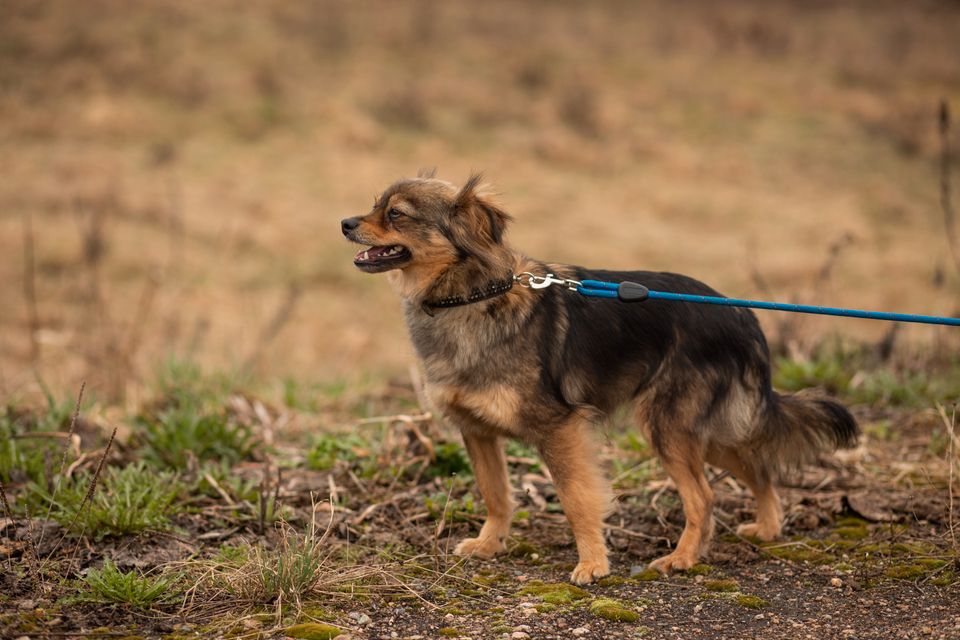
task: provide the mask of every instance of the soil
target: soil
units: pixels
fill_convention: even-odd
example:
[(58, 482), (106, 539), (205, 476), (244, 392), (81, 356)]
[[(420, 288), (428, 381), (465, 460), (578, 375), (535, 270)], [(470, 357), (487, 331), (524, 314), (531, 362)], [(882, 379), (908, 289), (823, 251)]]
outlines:
[[(520, 509), (506, 555), (491, 561), (455, 558), (450, 552), (457, 540), (475, 531), (482, 519), (471, 482), (403, 475), (391, 484), (369, 481), (356, 473), (358, 463), (338, 464), (330, 471), (284, 469), (278, 493), (291, 528), (302, 527), (313, 508), (330, 533), (323, 576), (308, 596), (298, 603), (250, 602), (220, 594), (202, 594), (144, 612), (124, 606), (69, 602), (76, 583), (49, 580), (49, 575), (71, 578), (109, 557), (122, 569), (146, 570), (210, 559), (225, 545), (280, 546), (283, 528), (271, 528), (261, 537), (256, 519), (231, 517), (212, 499), (195, 501), (190, 513), (180, 514), (172, 531), (100, 541), (70, 539), (45, 560), (48, 579), (38, 582), (27, 566), (26, 526), (4, 519), (0, 544), (4, 571), (0, 635), (5, 638), (80, 637), (325, 637), (307, 625), (322, 622), (341, 630), (340, 638), (749, 638), (960, 638), (960, 562), (950, 530), (949, 465), (929, 450), (935, 414), (920, 412), (885, 413), (860, 408), (859, 419), (869, 425), (882, 416), (890, 427), (882, 439), (868, 432), (860, 449), (833, 456), (790, 480), (781, 493), (787, 515), (783, 539), (769, 544), (734, 536), (736, 525), (751, 518), (752, 498), (732, 478), (714, 472), (718, 529), (713, 548), (691, 572), (664, 577), (645, 567), (677, 539), (684, 519), (675, 492), (658, 471), (633, 486), (620, 486), (620, 501), (608, 522), (613, 574), (581, 591), (565, 582), (577, 556), (550, 482), (533, 458), (510, 457)], [(409, 436), (406, 455), (415, 462), (423, 444), (401, 421), (389, 437)], [(336, 574), (362, 566), (379, 567), (371, 579), (337, 583)], [(334, 513), (310, 493), (338, 493)], [(236, 474), (255, 474), (260, 466), (249, 462), (235, 467)], [(45, 540), (57, 537), (59, 526), (49, 522)], [(435, 504), (444, 494), (450, 497), (445, 508)], [(607, 457), (619, 456), (610, 440)]]

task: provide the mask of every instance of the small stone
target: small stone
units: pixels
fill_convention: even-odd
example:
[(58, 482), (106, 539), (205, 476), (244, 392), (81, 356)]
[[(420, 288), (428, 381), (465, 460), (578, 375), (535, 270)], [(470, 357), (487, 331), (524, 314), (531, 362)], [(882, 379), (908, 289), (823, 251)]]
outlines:
[(528, 632), (531, 630), (530, 626), (526, 625), (519, 625), (514, 627), (514, 631), (524, 632)]
[(533, 553), (530, 555), (530, 559), (534, 561), (539, 560), (539, 556), (540, 557), (538, 553)]
[(933, 628), (932, 628), (928, 626), (924, 626), (922, 627), (921, 628), (921, 632), (926, 635), (932, 635), (934, 632)]
[(444, 616), (444, 620), (451, 621), (449, 620), (454, 620), (455, 618), (454, 614), (450, 613), (448, 613)]
[(840, 588), (843, 586), (843, 582), (840, 578), (836, 577), (832, 577), (830, 581), (831, 586), (836, 588)]
[(580, 627), (573, 629), (571, 633), (575, 636), (583, 636), (589, 633), (591, 631), (586, 627)]
[(522, 602), (518, 605), (522, 608), (532, 608), (536, 607), (536, 603), (531, 602), (527, 601), (528, 602)]
[(755, 620), (763, 620), (765, 619), (765, 615), (761, 613), (754, 616)]
[(512, 640), (524, 640), (530, 638), (529, 634), (525, 632), (521, 631), (514, 631), (511, 635)]

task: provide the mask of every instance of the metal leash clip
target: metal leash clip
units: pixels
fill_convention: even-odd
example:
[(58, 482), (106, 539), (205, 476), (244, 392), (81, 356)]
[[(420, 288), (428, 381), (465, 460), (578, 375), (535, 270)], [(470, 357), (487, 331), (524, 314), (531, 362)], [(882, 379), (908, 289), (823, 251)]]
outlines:
[(581, 284), (578, 280), (556, 278), (551, 272), (541, 277), (530, 272), (523, 272), (514, 276), (514, 279), (520, 286), (533, 289), (544, 289), (554, 284), (561, 285), (572, 291), (576, 291)]

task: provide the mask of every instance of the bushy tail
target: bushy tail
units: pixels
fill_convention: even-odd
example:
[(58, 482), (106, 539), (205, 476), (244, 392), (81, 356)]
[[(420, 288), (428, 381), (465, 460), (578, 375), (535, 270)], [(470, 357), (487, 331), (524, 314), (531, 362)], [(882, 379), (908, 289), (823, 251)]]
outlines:
[(856, 446), (860, 430), (854, 418), (848, 410), (838, 402), (809, 391), (803, 391), (799, 393), (782, 395), (772, 391), (762, 423), (758, 431), (756, 444), (759, 455), (763, 456), (768, 465), (784, 472), (816, 459), (818, 453)]

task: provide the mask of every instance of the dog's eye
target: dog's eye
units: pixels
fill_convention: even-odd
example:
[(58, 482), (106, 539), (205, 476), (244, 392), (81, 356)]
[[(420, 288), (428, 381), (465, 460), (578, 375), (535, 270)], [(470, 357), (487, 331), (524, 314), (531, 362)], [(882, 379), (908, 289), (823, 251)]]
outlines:
[(388, 211), (387, 215), (390, 220), (397, 220), (405, 214), (403, 212), (395, 208), (393, 208)]

